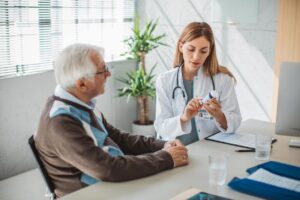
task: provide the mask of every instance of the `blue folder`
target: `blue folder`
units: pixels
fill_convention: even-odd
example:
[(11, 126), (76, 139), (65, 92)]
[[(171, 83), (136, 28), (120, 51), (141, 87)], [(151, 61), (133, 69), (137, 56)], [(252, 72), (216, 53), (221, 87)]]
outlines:
[[(278, 200), (286, 199), (284, 200), (300, 200), (300, 192), (298, 192), (268, 184), (245, 178), (242, 179), (235, 177), (228, 184), (228, 186), (235, 190), (252, 195), (267, 199)], [(270, 161), (247, 169), (247, 172), (250, 174), (254, 173), (257, 170), (262, 168), (274, 174), (289, 178), (300, 181), (300, 167), (298, 167), (274, 161)]]

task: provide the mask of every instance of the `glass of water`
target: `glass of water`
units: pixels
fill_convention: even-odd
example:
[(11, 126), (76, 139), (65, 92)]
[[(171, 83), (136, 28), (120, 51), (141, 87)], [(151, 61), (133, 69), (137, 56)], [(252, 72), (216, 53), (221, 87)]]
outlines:
[(226, 181), (227, 173), (227, 169), (229, 157), (229, 154), (221, 152), (215, 154), (209, 155), (209, 183), (213, 185), (224, 185)]
[(260, 160), (269, 160), (270, 156), (271, 147), (272, 137), (269, 135), (256, 135), (255, 138), (255, 159)]

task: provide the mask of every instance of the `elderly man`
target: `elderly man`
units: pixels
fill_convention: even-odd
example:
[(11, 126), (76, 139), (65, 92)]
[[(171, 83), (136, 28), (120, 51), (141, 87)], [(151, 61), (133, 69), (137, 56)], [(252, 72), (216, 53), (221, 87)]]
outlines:
[(55, 193), (59, 197), (99, 181), (109, 181), (113, 182), (129, 180), (147, 176), (169, 169), (187, 164), (188, 160), (187, 149), (177, 140), (167, 142), (141, 136), (137, 136), (122, 132), (111, 125), (107, 122), (101, 112), (95, 108), (95, 97), (104, 93), (106, 81), (111, 75), (102, 57), (102, 49), (95, 46), (84, 44), (74, 44), (64, 49), (60, 54), (55, 61), (54, 66), (56, 80), (58, 85), (53, 96), (49, 98), (41, 117), (37, 133), (34, 138), (38, 150), (41, 158), (55, 186)]

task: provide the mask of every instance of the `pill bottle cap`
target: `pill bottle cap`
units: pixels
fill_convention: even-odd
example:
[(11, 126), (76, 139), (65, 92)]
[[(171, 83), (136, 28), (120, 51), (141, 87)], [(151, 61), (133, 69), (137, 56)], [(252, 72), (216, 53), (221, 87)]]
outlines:
[(218, 99), (219, 95), (217, 91), (215, 90), (213, 90), (209, 92), (210, 98), (214, 98)]

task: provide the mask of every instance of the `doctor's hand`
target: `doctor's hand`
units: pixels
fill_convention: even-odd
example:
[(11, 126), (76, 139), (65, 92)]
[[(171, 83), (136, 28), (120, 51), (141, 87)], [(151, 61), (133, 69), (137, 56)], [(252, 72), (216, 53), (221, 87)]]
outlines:
[(168, 152), (171, 156), (173, 160), (174, 164), (174, 167), (178, 167), (180, 166), (187, 165), (188, 163), (188, 156), (187, 152), (188, 150), (183, 146), (170, 146), (172, 147), (167, 147), (162, 150), (164, 150)]
[(196, 97), (196, 98), (191, 99), (186, 106), (184, 110), (184, 112), (181, 116), (180, 119), (182, 123), (185, 123), (189, 121), (198, 114), (198, 113), (202, 107), (202, 106), (199, 101), (201, 99)]
[(180, 140), (176, 139), (175, 140), (169, 141), (165, 143), (164, 148), (175, 146), (184, 146), (181, 142)]
[(220, 123), (221, 127), (225, 129), (226, 131), (227, 127), (227, 121), (225, 116), (222, 110), (220, 109), (222, 108), (220, 103), (214, 98), (210, 100), (205, 104), (204, 105), (205, 110)]

